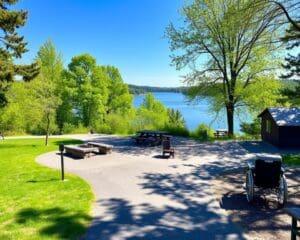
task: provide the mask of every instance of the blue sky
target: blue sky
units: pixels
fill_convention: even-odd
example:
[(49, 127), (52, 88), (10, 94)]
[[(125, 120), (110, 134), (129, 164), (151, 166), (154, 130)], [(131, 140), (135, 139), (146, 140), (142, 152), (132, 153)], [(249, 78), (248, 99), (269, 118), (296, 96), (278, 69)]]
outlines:
[(28, 44), (29, 53), (24, 54), (21, 63), (28, 63), (34, 58), (40, 46), (49, 38), (53, 41), (58, 51), (62, 52), (65, 66), (69, 63), (72, 57), (83, 53), (89, 53), (96, 58), (99, 65), (113, 65), (119, 68), (125, 82), (139, 85), (162, 86), (180, 86), (183, 73), (176, 71), (174, 66), (170, 66), (170, 53), (168, 42), (164, 37), (165, 28), (171, 22), (177, 23), (180, 18), (179, 12), (185, 0), (59, 0), (20, 0), (15, 7), (29, 11), (29, 16), (25, 27), (20, 30)]

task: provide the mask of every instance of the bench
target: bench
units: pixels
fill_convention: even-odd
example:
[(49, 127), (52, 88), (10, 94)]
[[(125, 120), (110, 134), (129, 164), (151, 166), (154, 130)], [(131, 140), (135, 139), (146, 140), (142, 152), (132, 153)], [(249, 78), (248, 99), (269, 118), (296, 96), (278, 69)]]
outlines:
[(297, 226), (297, 221), (300, 221), (300, 208), (292, 207), (291, 208), (287, 208), (286, 207), (285, 212), (292, 217), (291, 235), (291, 240), (296, 240), (296, 236), (300, 236), (300, 228), (298, 227)]
[(98, 149), (98, 153), (103, 154), (111, 153), (112, 151), (113, 146), (111, 145), (105, 144), (94, 142), (88, 142), (87, 145), (91, 147), (96, 147)]
[(98, 149), (93, 147), (89, 147), (86, 145), (77, 145), (79, 146), (73, 145), (69, 145), (64, 147), (66, 153), (72, 155), (76, 157), (85, 158), (85, 157), (87, 154), (89, 158), (90, 156), (91, 153), (95, 153)]
[(132, 139), (136, 141), (137, 145), (138, 144), (144, 143), (147, 139), (146, 137), (140, 136), (133, 136)]
[(216, 133), (215, 131), (214, 135), (216, 138), (228, 136), (228, 131), (226, 130), (216, 130)]

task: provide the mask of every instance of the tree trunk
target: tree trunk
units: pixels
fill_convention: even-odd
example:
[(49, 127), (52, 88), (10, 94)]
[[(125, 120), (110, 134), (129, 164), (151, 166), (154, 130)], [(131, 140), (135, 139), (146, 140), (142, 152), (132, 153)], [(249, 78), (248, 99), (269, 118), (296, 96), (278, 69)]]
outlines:
[(48, 113), (46, 117), (47, 119), (46, 133), (45, 146), (48, 146), (48, 139), (49, 135), (50, 123), (50, 114)]
[(227, 119), (228, 131), (228, 136), (231, 137), (233, 136), (234, 132), (234, 104), (233, 102), (229, 102), (226, 106)]

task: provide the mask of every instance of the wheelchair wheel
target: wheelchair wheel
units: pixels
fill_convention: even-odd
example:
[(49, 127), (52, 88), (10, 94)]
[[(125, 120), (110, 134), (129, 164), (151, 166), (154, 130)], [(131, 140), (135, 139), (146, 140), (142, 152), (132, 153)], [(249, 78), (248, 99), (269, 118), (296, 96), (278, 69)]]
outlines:
[(284, 175), (283, 174), (280, 178), (279, 186), (278, 191), (278, 203), (279, 207), (284, 207), (285, 203), (286, 205), (288, 195), (287, 184), (286, 179)]
[(247, 200), (248, 202), (252, 202), (254, 195), (254, 184), (252, 172), (251, 170), (248, 170), (246, 176), (246, 194)]

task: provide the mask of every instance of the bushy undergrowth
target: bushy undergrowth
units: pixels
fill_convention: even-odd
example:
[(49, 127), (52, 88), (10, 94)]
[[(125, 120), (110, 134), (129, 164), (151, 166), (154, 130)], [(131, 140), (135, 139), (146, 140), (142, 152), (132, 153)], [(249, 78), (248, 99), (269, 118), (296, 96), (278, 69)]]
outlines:
[(163, 130), (168, 132), (171, 135), (181, 136), (185, 137), (189, 137), (190, 133), (188, 129), (183, 127), (179, 127), (167, 125)]
[(191, 137), (196, 139), (204, 141), (209, 140), (214, 138), (214, 130), (209, 127), (209, 126), (205, 124), (201, 124), (195, 129), (197, 130), (192, 131), (190, 134)]

